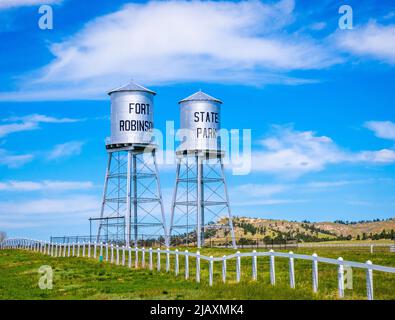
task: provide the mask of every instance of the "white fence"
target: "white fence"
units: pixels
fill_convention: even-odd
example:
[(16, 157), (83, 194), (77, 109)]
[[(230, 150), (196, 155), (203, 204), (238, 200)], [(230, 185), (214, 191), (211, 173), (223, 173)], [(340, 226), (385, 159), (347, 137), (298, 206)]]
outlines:
[(227, 277), (227, 260), (236, 259), (236, 282), (240, 282), (241, 274), (241, 258), (251, 258), (252, 264), (252, 280), (256, 281), (258, 273), (257, 262), (257, 257), (269, 257), (270, 265), (270, 283), (274, 286), (276, 282), (275, 263), (275, 257), (289, 259), (289, 279), (291, 288), (295, 288), (295, 274), (294, 259), (308, 260), (312, 262), (312, 286), (313, 292), (318, 292), (319, 283), (318, 270), (318, 263), (324, 263), (337, 265), (338, 283), (338, 294), (339, 298), (344, 298), (344, 271), (345, 267), (357, 268), (364, 269), (366, 274), (366, 292), (368, 300), (373, 300), (374, 296), (373, 283), (373, 271), (395, 273), (395, 268), (377, 265), (373, 265), (371, 261), (364, 263), (343, 260), (340, 256), (338, 259), (320, 257), (316, 254), (310, 255), (276, 252), (272, 250), (268, 252), (257, 252), (254, 250), (248, 253), (240, 253), (238, 250), (235, 254), (225, 255), (222, 257), (217, 257), (201, 255), (199, 251), (195, 253), (184, 251), (166, 249), (127, 248), (112, 244), (94, 243), (76, 243), (60, 244), (30, 239), (8, 239), (0, 243), (0, 249), (24, 249), (42, 253), (55, 257), (61, 257), (80, 256), (89, 258), (100, 259), (119, 265), (126, 265), (126, 254), (128, 257), (128, 267), (132, 268), (132, 256), (134, 253), (134, 266), (147, 268), (146, 256), (148, 253), (148, 269), (154, 270), (153, 255), (157, 254), (156, 265), (157, 271), (161, 271), (161, 254), (165, 255), (165, 268), (166, 272), (170, 272), (170, 255), (174, 255), (174, 270), (176, 277), (179, 273), (179, 261), (180, 257), (184, 257), (185, 261), (185, 279), (188, 279), (190, 274), (189, 267), (191, 257), (195, 259), (196, 267), (196, 281), (200, 283), (201, 273), (201, 260), (207, 261), (209, 265), (209, 285), (213, 286), (213, 276), (214, 262), (220, 263), (222, 267), (222, 280), (225, 284)]

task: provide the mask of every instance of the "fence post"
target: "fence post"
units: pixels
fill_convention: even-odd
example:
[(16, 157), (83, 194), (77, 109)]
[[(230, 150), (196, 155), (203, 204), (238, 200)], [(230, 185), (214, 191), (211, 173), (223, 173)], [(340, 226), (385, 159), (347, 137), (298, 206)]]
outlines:
[(85, 257), (85, 253), (86, 245), (85, 240), (83, 243), (82, 256)]
[(312, 272), (312, 279), (313, 291), (314, 293), (318, 292), (318, 261), (317, 257), (318, 257), (316, 253), (313, 253)]
[(88, 245), (88, 258), (92, 257), (91, 256), (91, 243), (89, 240)]
[(222, 280), (224, 284), (226, 281), (226, 255), (223, 256), (222, 265)]
[(252, 265), (252, 280), (256, 281), (257, 279), (257, 261), (256, 250), (253, 250)]
[(239, 282), (240, 282), (241, 274), (241, 262), (240, 251), (237, 251), (236, 256), (236, 281)]
[(70, 243), (68, 243), (68, 257), (70, 257)]
[(373, 254), (374, 250), (373, 245), (370, 245), (370, 253)]
[(197, 254), (196, 259), (196, 282), (200, 283), (200, 251), (197, 251), (196, 256)]
[(160, 248), (158, 248), (157, 251), (157, 271), (159, 272), (161, 268), (161, 263), (160, 258), (161, 260), (160, 253)]
[(209, 262), (209, 286), (212, 286), (213, 284), (213, 257), (211, 254)]
[(185, 279), (187, 280), (189, 277), (189, 259), (188, 250), (185, 250)]
[(122, 246), (122, 264), (124, 267), (125, 263), (125, 246)]
[(365, 263), (368, 265), (366, 269), (366, 281), (367, 295), (367, 299), (370, 300), (374, 300), (374, 296), (373, 279), (373, 271), (370, 267), (371, 264), (372, 266), (372, 262), (369, 260)]
[(175, 249), (175, 275), (178, 276), (179, 270), (179, 258), (178, 249)]
[(130, 246), (127, 248), (128, 252), (128, 268), (131, 268), (132, 262), (132, 257), (131, 248)]
[(153, 270), (153, 258), (152, 249), (150, 246), (149, 251), (149, 269), (152, 270)]
[(115, 245), (111, 244), (111, 261), (109, 262), (113, 263), (114, 261), (114, 246)]
[(338, 259), (338, 292), (339, 298), (344, 298), (344, 272), (343, 259), (344, 258), (340, 257)]
[(141, 259), (142, 268), (145, 268), (145, 247), (143, 247), (142, 250), (142, 261)]
[(62, 255), (64, 257), (66, 257), (66, 244), (63, 244), (63, 248)]
[(166, 272), (169, 272), (170, 268), (170, 259), (169, 248), (166, 248)]
[(273, 256), (274, 251), (272, 248), (270, 251), (270, 277), (271, 285), (275, 285), (276, 280), (275, 279), (275, 259), (274, 254)]
[(109, 245), (107, 241), (106, 246), (106, 258), (105, 256), (106, 263), (108, 260), (109, 251), (108, 253), (109, 250)]
[(103, 244), (104, 243), (100, 242), (100, 247), (99, 256), (99, 260), (102, 261), (103, 259)]
[(94, 245), (94, 254), (93, 258), (96, 259), (97, 255), (97, 242), (95, 242)]
[(137, 245), (134, 249), (135, 253), (135, 266), (136, 270), (138, 268), (139, 258), (138, 252), (138, 248)]
[(75, 244), (73, 241), (72, 248), (72, 256), (75, 256)]
[(116, 265), (119, 265), (119, 245), (116, 245)]
[(291, 288), (295, 288), (295, 280), (294, 263), (293, 253), (291, 250), (289, 253), (290, 257), (289, 260), (289, 264), (290, 282), (290, 286)]
[(77, 246), (77, 257), (81, 256), (80, 255), (80, 244), (78, 241)]

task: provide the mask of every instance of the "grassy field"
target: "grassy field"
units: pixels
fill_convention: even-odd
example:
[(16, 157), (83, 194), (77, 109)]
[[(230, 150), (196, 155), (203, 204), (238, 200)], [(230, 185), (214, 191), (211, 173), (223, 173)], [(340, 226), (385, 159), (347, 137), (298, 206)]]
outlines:
[[(337, 299), (337, 275), (336, 266), (319, 263), (319, 291), (316, 295), (312, 292), (311, 273), (311, 262), (307, 261), (295, 260), (296, 289), (289, 289), (288, 259), (276, 258), (276, 285), (271, 287), (269, 277), (269, 259), (265, 257), (258, 257), (258, 281), (251, 281), (251, 258), (242, 258), (242, 279), (238, 285), (235, 281), (235, 260), (228, 261), (227, 268), (228, 280), (226, 284), (221, 283), (221, 265), (214, 262), (214, 286), (208, 287), (208, 263), (202, 260), (201, 284), (195, 283), (195, 259), (190, 258), (190, 280), (184, 280), (184, 259), (180, 256), (180, 275), (175, 278), (173, 257), (171, 261), (171, 272), (165, 273), (165, 256), (162, 257), (162, 272), (152, 271), (145, 269), (129, 269), (125, 266), (118, 266), (85, 258), (54, 258), (43, 254), (24, 251), (2, 250), (0, 254), (0, 299)], [(298, 248), (295, 253), (311, 254), (316, 251), (320, 256), (335, 258), (341, 256), (346, 260), (364, 262), (369, 259), (378, 265), (395, 266), (395, 255), (383, 250), (370, 255), (368, 249), (360, 250), (333, 248)], [(374, 289), (375, 299), (395, 299), (395, 274), (374, 272)], [(353, 289), (345, 291), (345, 299), (366, 299), (365, 274), (363, 270), (353, 269)], [(53, 290), (41, 290), (38, 286), (39, 275), (38, 270), (41, 265), (49, 265), (54, 269)], [(200, 254), (218, 256), (233, 253), (232, 249), (203, 249)], [(156, 263), (156, 254), (153, 261)], [(247, 249), (241, 251), (251, 251)]]

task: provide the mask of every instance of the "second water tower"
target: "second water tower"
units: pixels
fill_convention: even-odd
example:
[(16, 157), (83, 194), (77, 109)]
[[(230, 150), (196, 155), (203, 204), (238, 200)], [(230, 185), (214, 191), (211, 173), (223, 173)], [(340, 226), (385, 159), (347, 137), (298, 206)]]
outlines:
[(233, 247), (236, 247), (235, 238), (223, 163), (224, 152), (221, 148), (220, 133), (220, 126), (221, 101), (199, 90), (199, 92), (179, 101), (181, 118), (181, 134), (183, 138), (176, 152), (177, 163), (176, 180), (171, 210), (170, 235), (174, 244), (196, 244), (199, 248), (205, 245), (205, 241), (213, 235), (219, 236), (230, 240)]

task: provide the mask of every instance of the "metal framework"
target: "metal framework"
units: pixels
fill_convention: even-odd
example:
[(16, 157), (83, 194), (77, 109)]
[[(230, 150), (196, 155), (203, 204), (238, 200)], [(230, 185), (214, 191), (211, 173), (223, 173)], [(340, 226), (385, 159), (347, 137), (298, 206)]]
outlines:
[[(185, 244), (194, 243), (200, 248), (205, 245), (205, 239), (210, 229), (224, 229), (224, 232), (230, 232), (233, 247), (236, 248), (235, 236), (233, 226), (232, 217), (222, 159), (224, 154), (220, 151), (177, 151), (177, 160), (176, 179), (171, 209), (170, 236), (174, 238), (182, 239)], [(217, 223), (221, 220), (222, 223)]]
[(91, 221), (98, 221), (97, 241), (104, 239), (108, 242), (119, 242), (129, 246), (132, 240), (135, 247), (138, 245), (139, 237), (146, 238), (159, 238), (164, 239), (165, 245), (168, 245), (168, 241), (163, 203), (156, 160), (156, 146), (149, 146), (145, 145), (141, 146), (133, 144), (129, 146), (121, 148), (109, 148), (107, 145), (108, 159), (101, 210), (99, 218), (90, 219)]

